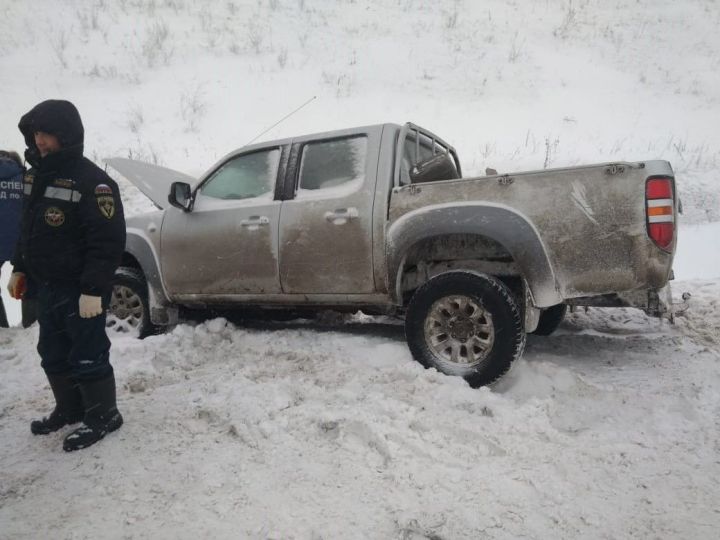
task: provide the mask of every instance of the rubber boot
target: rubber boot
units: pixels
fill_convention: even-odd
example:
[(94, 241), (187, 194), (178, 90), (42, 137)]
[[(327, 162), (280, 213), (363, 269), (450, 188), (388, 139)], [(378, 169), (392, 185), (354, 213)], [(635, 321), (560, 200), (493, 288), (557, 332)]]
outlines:
[(63, 444), (63, 449), (68, 452), (85, 448), (94, 444), (102, 439), (107, 434), (120, 428), (123, 423), (123, 419), (116, 406), (116, 389), (114, 376), (112, 372), (108, 377), (98, 380), (88, 382), (80, 381), (80, 389), (85, 408), (85, 412), (82, 425), (66, 437)]
[(56, 404), (55, 408), (51, 414), (41, 420), (32, 420), (30, 427), (32, 433), (36, 435), (45, 435), (56, 431), (67, 425), (78, 423), (83, 420), (84, 414), (84, 410), (82, 398), (78, 384), (69, 374), (46, 374), (55, 398)]

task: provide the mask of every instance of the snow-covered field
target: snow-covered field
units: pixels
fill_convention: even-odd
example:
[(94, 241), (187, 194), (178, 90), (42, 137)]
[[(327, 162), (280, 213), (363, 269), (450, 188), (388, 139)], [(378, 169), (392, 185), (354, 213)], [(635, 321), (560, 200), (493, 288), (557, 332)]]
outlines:
[[(506, 171), (612, 160), (669, 159), (673, 164), (684, 209), (673, 290), (693, 293), (693, 308), (674, 327), (631, 309), (575, 311), (551, 338), (530, 337), (523, 360), (494, 387), (471, 391), (462, 381), (424, 370), (410, 358), (399, 321), (358, 316), (341, 321), (231, 324), (222, 319), (184, 325), (142, 341), (114, 337), (113, 357), (125, 426), (97, 445), (72, 455), (61, 452), (62, 433), (33, 438), (28, 421), (50, 410), (52, 400), (35, 352), (37, 328), (0, 330), (0, 538), (170, 538), (332, 539), (631, 538), (715, 539), (720, 525), (720, 187), (717, 169), (720, 159), (720, 6), (713, 0), (451, 1), (390, 0), (358, 1), (289, 0), (208, 2), (196, 0), (0, 1), (0, 65), (3, 105), (0, 109), (0, 148), (23, 149), (16, 120), (39, 100), (59, 97), (74, 100), (84, 118), (89, 157), (133, 156), (197, 174), (228, 151), (243, 144), (314, 95), (318, 99), (265, 135), (263, 139), (378, 122), (411, 120), (436, 131), (457, 147), (466, 173), (479, 173), (487, 166)], [(134, 214), (150, 207), (141, 194), (123, 182), (126, 210)]]
[(120, 431), (90, 449), (70, 455), (60, 451), (62, 434), (33, 438), (27, 421), (52, 403), (32, 352), (36, 331), (2, 332), (0, 434), (3, 440), (0, 503), (0, 538), (255, 538), (259, 539), (376, 538), (716, 538), (718, 523), (720, 345), (717, 283), (693, 282), (691, 290), (699, 300), (689, 317), (674, 328), (631, 311), (595, 311), (573, 314), (553, 338), (530, 338), (525, 356), (506, 379), (492, 389), (472, 390), (461, 381), (424, 370), (411, 360), (398, 324), (356, 322), (339, 327), (298, 324), (238, 328), (218, 319), (141, 341), (115, 340), (115, 364), (122, 387), (120, 406), (128, 422)]

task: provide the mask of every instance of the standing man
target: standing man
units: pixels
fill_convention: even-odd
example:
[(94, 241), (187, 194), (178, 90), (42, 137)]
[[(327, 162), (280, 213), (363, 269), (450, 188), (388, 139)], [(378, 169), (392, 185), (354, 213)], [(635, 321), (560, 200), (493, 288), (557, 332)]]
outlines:
[(19, 127), (27, 146), (25, 158), (33, 166), (24, 177), (25, 203), (22, 216), (20, 236), (13, 260), (14, 270), (8, 287), (13, 298), (22, 298), (29, 288), (37, 298), (39, 333), (38, 352), (56, 401), (55, 410), (45, 418), (31, 422), (32, 434), (47, 434), (81, 421), (82, 425), (65, 438), (63, 445), (65, 452), (90, 446), (121, 426), (124, 421), (116, 406), (116, 389), (113, 369), (109, 361), (110, 342), (105, 331), (106, 313), (115, 271), (120, 263), (125, 243), (125, 221), (117, 184), (83, 155), (84, 130), (79, 113), (71, 102), (59, 100), (48, 100), (39, 104), (21, 118)]
[[(18, 153), (0, 150), (0, 269), (5, 262), (11, 259), (17, 240), (22, 203), (23, 186), (22, 181), (24, 169)], [(0, 327), (8, 327), (8, 322), (2, 298), (0, 296)]]

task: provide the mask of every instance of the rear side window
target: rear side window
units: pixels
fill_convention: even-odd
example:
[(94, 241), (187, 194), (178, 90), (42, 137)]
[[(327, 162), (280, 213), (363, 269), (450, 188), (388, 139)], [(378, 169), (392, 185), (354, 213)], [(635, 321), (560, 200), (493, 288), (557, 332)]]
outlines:
[(303, 148), (298, 183), (298, 192), (322, 190), (343, 186), (349, 188), (364, 181), (367, 149), (367, 138), (363, 136), (349, 138), (316, 142), (306, 144)]
[(433, 149), (433, 145), (431, 140), (423, 134), (420, 134), (419, 144), (414, 132), (406, 136), (404, 147), (404, 158), (408, 164), (408, 168), (416, 164), (432, 158), (435, 153), (441, 153), (439, 145), (435, 144), (435, 152)]
[(455, 163), (447, 148), (422, 133), (416, 132), (412, 131), (406, 135), (403, 147), (403, 152), (400, 170), (400, 185), (406, 185), (412, 182), (430, 181), (446, 179), (459, 178)]
[(273, 194), (280, 157), (280, 149), (273, 149), (266, 151), (262, 151), (240, 156), (229, 161), (216, 171), (202, 187), (201, 192), (204, 196), (227, 200), (236, 200), (252, 198)]

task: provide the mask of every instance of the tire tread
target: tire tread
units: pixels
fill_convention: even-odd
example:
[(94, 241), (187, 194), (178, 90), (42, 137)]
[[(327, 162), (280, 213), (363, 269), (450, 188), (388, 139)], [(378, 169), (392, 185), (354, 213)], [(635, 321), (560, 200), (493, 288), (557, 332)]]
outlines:
[(509, 344), (510, 354), (505, 358), (496, 359), (483, 370), (464, 377), (470, 386), (475, 388), (489, 384), (505, 375), (511, 368), (513, 364), (523, 353), (526, 343), (526, 335), (524, 330), (522, 313), (509, 289), (501, 282), (492, 276), (470, 271), (452, 271), (435, 276), (429, 280), (416, 290), (408, 306), (408, 313), (406, 319), (406, 335), (410, 349), (415, 359), (426, 367), (435, 367), (431, 359), (426, 357), (427, 349), (424, 343), (418, 343), (416, 334), (419, 330), (413, 327), (424, 320), (424, 316), (418, 321), (419, 304), (426, 303), (436, 295), (438, 290), (449, 289), (460, 286), (474, 287), (478, 290), (486, 289), (492, 294), (496, 294), (508, 310), (512, 327), (509, 335), (513, 336), (513, 342)]

